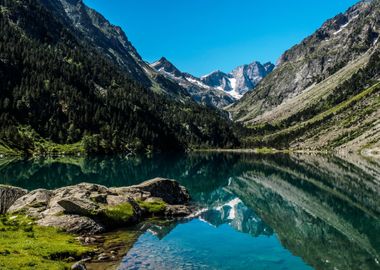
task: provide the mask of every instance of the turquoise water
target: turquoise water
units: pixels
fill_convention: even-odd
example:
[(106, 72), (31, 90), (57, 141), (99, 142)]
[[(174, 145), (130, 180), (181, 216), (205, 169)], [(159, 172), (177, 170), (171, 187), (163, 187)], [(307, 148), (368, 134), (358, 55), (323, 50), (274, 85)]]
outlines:
[(277, 155), (211, 154), (193, 154), (188, 156), (157, 156), (150, 158), (99, 158), (27, 160), (22, 161), (0, 159), (0, 183), (10, 184), (30, 189), (41, 188), (54, 188), (82, 182), (92, 182), (110, 186), (124, 186), (133, 184), (158, 176), (176, 179), (189, 190), (193, 200), (201, 210), (192, 218), (170, 222), (166, 225), (153, 225), (141, 231), (141, 235), (120, 264), (119, 269), (326, 269), (380, 269), (380, 167), (378, 162), (352, 157), (345, 159), (328, 156), (301, 155), (297, 156)]
[(199, 219), (195, 219), (185, 224), (181, 224), (174, 228), (168, 235), (161, 239), (149, 232), (142, 235), (132, 249), (124, 259), (123, 263), (119, 269), (229, 269), (287, 269), (291, 270), (304, 269), (312, 269), (300, 258), (292, 255), (290, 251), (281, 246), (278, 238), (274, 235), (252, 237), (251, 235), (239, 232), (226, 223), (216, 228), (210, 224)]

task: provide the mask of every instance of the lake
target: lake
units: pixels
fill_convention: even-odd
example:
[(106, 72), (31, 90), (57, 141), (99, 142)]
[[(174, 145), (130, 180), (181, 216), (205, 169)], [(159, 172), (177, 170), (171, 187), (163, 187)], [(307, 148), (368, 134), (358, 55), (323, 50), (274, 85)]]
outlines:
[(173, 222), (166, 226), (153, 226), (142, 233), (132, 248), (124, 257), (118, 269), (290, 269), (338, 269), (345, 270), (380, 269), (380, 162), (352, 156), (342, 158), (320, 155), (288, 155), (222, 154), (196, 154), (131, 158), (115, 157), (109, 158), (70, 158), (23, 160), (0, 159), (0, 183), (31, 189), (44, 188), (51, 189), (83, 182), (90, 182), (109, 186), (129, 186), (157, 176), (175, 179), (187, 188), (200, 210), (196, 217)]

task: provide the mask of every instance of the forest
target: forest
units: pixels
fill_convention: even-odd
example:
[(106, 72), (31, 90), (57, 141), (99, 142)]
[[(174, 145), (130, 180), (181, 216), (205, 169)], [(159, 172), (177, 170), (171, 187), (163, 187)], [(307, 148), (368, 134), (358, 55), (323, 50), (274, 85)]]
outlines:
[(163, 94), (157, 94), (128, 77), (126, 73), (89, 44), (76, 38), (62, 23), (57, 20), (35, 0), (21, 1), (12, 1), (0, 0), (0, 145), (26, 153), (42, 153), (49, 152), (49, 145), (81, 145), (86, 153), (98, 153), (105, 154), (118, 152), (163, 151), (183, 151), (193, 148), (236, 147), (240, 143), (234, 133), (234, 125), (219, 111), (198, 105), (189, 98), (186, 102)]

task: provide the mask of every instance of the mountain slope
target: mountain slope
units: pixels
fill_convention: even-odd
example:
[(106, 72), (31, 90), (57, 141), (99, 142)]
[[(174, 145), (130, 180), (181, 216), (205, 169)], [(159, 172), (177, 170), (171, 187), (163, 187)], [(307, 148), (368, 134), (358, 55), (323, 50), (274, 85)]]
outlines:
[(145, 87), (153, 90), (159, 93), (165, 93), (178, 98), (184, 99), (188, 96), (185, 90), (158, 73), (147, 64), (141, 57), (137, 51), (130, 42), (121, 28), (113, 25), (100, 14), (94, 10), (86, 6), (82, 0), (41, 0), (40, 2), (51, 12), (54, 17), (67, 27), (71, 29), (73, 34), (78, 38), (84, 40), (110, 59), (128, 73), (130, 77), (141, 83)]
[(216, 71), (209, 74), (201, 77), (201, 81), (205, 84), (209, 86), (217, 89), (222, 90), (228, 93), (237, 99), (240, 99), (243, 95), (249, 91), (254, 89), (260, 82), (264, 78), (270, 73), (272, 72), (275, 67), (272, 63), (268, 63), (262, 64), (256, 61), (252, 63), (247, 65), (243, 65), (236, 68), (231, 72), (227, 74), (221, 71)]
[(339, 150), (350, 149), (360, 151), (368, 147), (376, 147), (379, 141), (377, 121), (380, 109), (378, 102), (378, 87), (377, 83), (380, 77), (379, 63), (380, 1), (361, 1), (344, 13), (328, 21), (312, 35), (283, 54), (275, 70), (259, 84), (255, 91), (246, 95), (236, 104), (229, 108), (235, 120), (243, 122), (252, 128), (251, 133), (247, 140), (248, 145), (266, 145), (283, 148), (308, 149), (318, 150), (325, 149), (334, 149)]
[(197, 102), (206, 106), (213, 107), (222, 108), (235, 102), (235, 100), (233, 97), (221, 90), (216, 89), (205, 84), (199, 79), (187, 73), (184, 73), (179, 70), (170, 62), (166, 58), (162, 57), (161, 59), (151, 64), (151, 67), (163, 75), (172, 80), (178, 84), (185, 89), (190, 96)]
[[(157, 94), (135, 79), (132, 73), (136, 66), (132, 63), (128, 72), (86, 38), (80, 38), (81, 36), (52, 12), (41, 5), (41, 1), (10, 1), (0, 0), (0, 101), (0, 148), (9, 149), (33, 153), (46, 153), (52, 149), (59, 152), (78, 151), (85, 147), (84, 151), (101, 153), (154, 150), (166, 151), (173, 150), (183, 150), (190, 147), (222, 147), (231, 146), (237, 143), (230, 124), (216, 111), (199, 106), (189, 99), (172, 99), (167, 95)], [(67, 148), (58, 146), (63, 144), (71, 144)], [(171, 81), (164, 79), (163, 82), (173, 85)], [(82, 24), (84, 31), (91, 31)]]

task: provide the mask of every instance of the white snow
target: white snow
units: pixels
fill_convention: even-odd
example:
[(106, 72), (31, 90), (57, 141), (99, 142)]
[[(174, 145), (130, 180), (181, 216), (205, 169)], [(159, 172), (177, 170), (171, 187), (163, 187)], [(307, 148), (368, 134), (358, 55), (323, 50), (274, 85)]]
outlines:
[(238, 198), (236, 198), (230, 201), (230, 202), (225, 205), (227, 205), (231, 207), (231, 209), (229, 213), (228, 219), (232, 220), (235, 219), (236, 215), (236, 207), (239, 203), (243, 202)]
[(242, 98), (243, 95), (242, 95), (235, 90), (230, 91), (226, 92), (236, 99), (238, 99), (238, 100)]
[(231, 87), (233, 90), (234, 92), (236, 89), (236, 78), (229, 78), (230, 83)]
[(333, 33), (335, 35), (336, 35), (342, 31), (344, 29), (355, 19), (360, 15), (356, 15), (354, 16), (345, 24), (341, 26), (339, 30)]
[(186, 77), (186, 81), (187, 80), (191, 83), (195, 84), (203, 88), (210, 89), (211, 87), (207, 85), (206, 85), (200, 81), (190, 77)]
[[(232, 183), (232, 179), (233, 180), (231, 176), (228, 180), (228, 185), (229, 187)], [(232, 121), (232, 116), (230, 112), (229, 111), (229, 116)]]

